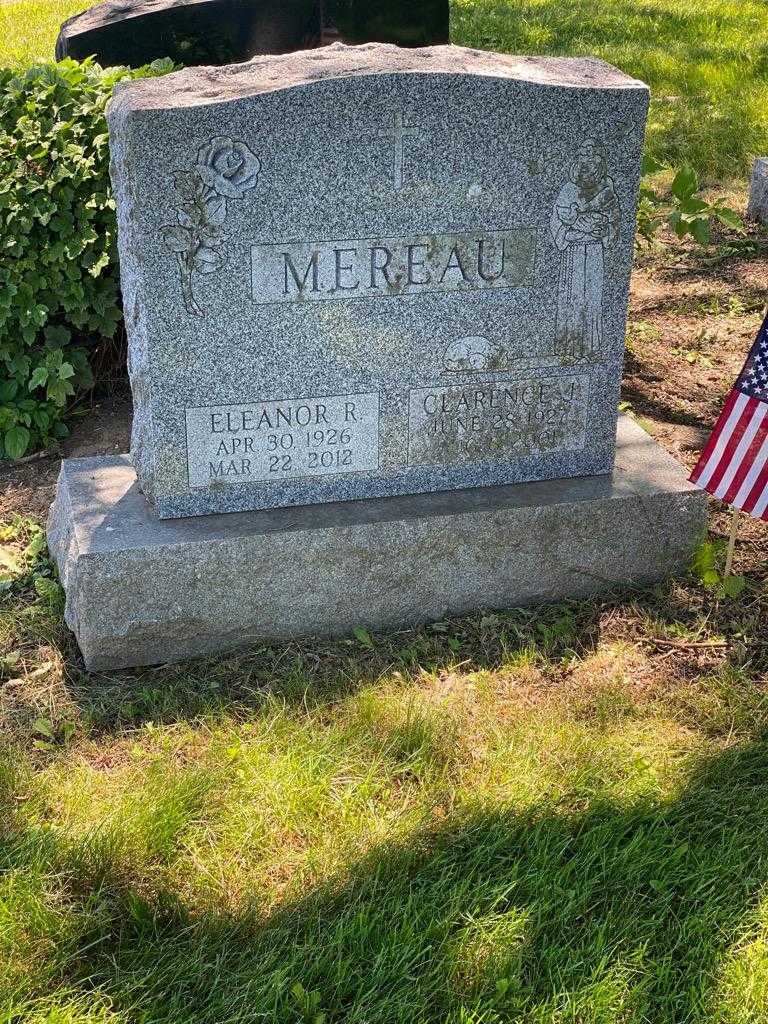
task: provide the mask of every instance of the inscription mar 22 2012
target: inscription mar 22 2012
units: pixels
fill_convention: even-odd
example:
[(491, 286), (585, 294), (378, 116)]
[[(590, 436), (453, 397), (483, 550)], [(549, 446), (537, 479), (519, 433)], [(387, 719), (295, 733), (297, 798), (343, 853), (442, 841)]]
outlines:
[(408, 455), (409, 465), (439, 465), (578, 450), (584, 448), (589, 394), (589, 377), (585, 375), (534, 377), (525, 380), (411, 389), (409, 393), (409, 422)]
[(375, 393), (267, 401), (240, 405), (190, 408), (186, 410), (189, 485), (192, 489), (218, 485), (367, 472), (376, 472), (379, 464), (379, 396)]

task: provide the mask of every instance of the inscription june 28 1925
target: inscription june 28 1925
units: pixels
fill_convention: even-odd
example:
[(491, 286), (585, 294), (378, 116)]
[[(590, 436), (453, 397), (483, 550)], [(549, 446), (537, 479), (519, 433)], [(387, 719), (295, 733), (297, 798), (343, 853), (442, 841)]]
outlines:
[(258, 402), (250, 404), (186, 409), (186, 416), (189, 483), (192, 488), (209, 487), (218, 483), (232, 483), (353, 473), (376, 470), (378, 466), (379, 399), (377, 393)]
[(584, 447), (589, 385), (588, 376), (565, 376), (537, 377), (519, 381), (495, 381), (491, 383), (412, 389), (409, 395), (409, 465), (437, 465), (510, 456), (536, 455), (561, 450), (579, 450)]

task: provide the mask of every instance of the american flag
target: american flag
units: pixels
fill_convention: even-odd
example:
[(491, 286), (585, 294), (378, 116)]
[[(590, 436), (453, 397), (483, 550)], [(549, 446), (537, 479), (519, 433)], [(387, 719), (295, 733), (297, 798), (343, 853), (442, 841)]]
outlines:
[(760, 519), (768, 521), (768, 315), (762, 325), (742, 371), (729, 395), (715, 427), (690, 478), (691, 482), (719, 499)]

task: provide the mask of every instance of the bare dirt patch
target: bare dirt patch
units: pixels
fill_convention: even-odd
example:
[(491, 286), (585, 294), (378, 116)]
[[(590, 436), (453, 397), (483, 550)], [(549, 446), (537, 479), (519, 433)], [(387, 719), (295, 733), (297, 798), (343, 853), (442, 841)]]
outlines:
[(129, 450), (132, 413), (130, 397), (125, 393), (95, 403), (84, 416), (73, 419), (70, 423), (72, 435), (62, 443), (60, 450), (41, 454), (13, 463), (0, 462), (0, 520), (7, 519), (16, 514), (32, 516), (39, 519), (44, 518), (54, 495), (61, 459), (121, 453)]
[(720, 270), (688, 271), (674, 267), (652, 266), (636, 270), (633, 276), (623, 395), (634, 413), (651, 425), (654, 436), (687, 466), (692, 467), (742, 366), (760, 324), (768, 287), (768, 259), (734, 261)]

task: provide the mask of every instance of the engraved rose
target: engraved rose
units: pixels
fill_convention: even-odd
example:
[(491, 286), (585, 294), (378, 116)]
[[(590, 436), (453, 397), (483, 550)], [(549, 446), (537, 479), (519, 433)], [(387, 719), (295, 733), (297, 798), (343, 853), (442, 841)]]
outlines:
[(214, 273), (225, 265), (225, 236), (223, 229), (226, 218), (228, 200), (239, 199), (257, 184), (261, 162), (245, 144), (219, 135), (199, 149), (196, 167), (174, 172), (174, 185), (181, 201), (175, 211), (176, 223), (162, 226), (159, 231), (168, 248), (177, 255), (182, 295), (187, 312), (197, 316), (205, 315), (194, 294), (193, 285), (197, 276)]
[(203, 181), (219, 195), (236, 199), (242, 198), (244, 193), (256, 185), (261, 166), (261, 162), (244, 143), (234, 141), (219, 135), (198, 150), (197, 169)]

